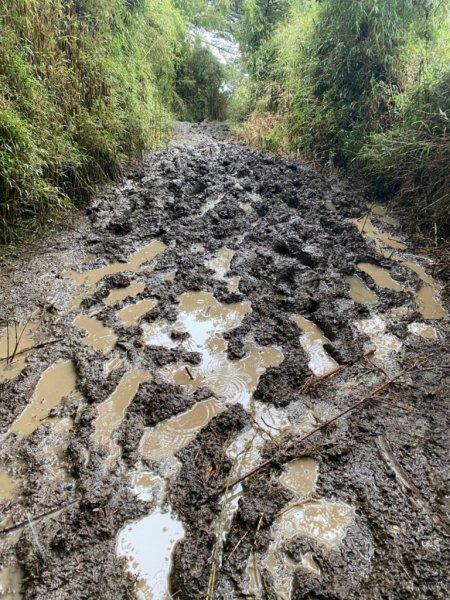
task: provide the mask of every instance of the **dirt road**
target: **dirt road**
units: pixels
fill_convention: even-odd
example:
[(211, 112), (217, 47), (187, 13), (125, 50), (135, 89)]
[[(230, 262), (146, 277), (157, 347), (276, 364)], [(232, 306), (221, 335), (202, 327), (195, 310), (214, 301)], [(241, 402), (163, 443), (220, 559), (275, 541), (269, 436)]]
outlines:
[(71, 231), (59, 232), (0, 267), (0, 432), (0, 598), (53, 600), (134, 598), (158, 600), (242, 599), (446, 599), (446, 545), (448, 541), (447, 396), (450, 380), (448, 304), (430, 259), (416, 256), (400, 225), (385, 210), (304, 166), (225, 141), (222, 127), (179, 124), (177, 138), (165, 149), (154, 153), (119, 186), (108, 190), (90, 205)]

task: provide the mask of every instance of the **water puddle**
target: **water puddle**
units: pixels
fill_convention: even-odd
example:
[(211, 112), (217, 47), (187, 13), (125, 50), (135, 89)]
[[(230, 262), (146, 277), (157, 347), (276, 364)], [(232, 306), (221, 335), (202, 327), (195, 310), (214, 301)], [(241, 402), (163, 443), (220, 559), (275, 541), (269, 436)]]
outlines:
[(145, 287), (142, 283), (135, 281), (128, 286), (123, 288), (117, 288), (112, 290), (108, 296), (104, 301), (105, 304), (109, 306), (113, 306), (118, 303), (129, 298), (134, 298), (145, 290)]
[(65, 274), (66, 278), (72, 281), (78, 287), (83, 288), (82, 294), (78, 294), (74, 301), (72, 308), (78, 308), (82, 300), (90, 291), (94, 289), (99, 281), (106, 276), (126, 272), (138, 272), (143, 265), (152, 260), (166, 249), (166, 245), (159, 241), (155, 240), (146, 246), (130, 255), (127, 262), (118, 262), (88, 271), (83, 272), (69, 271)]
[(232, 260), (235, 254), (234, 251), (224, 247), (218, 251), (217, 256), (211, 260), (207, 261), (206, 266), (215, 272), (215, 279), (223, 279), (230, 268)]
[(59, 405), (63, 398), (67, 396), (75, 390), (76, 382), (76, 374), (75, 367), (72, 361), (67, 361), (55, 364), (46, 370), (42, 375), (38, 383), (31, 402), (9, 429), (9, 433), (15, 433), (22, 436), (27, 436), (34, 432), (43, 420), (47, 418), (51, 410)]
[(389, 271), (383, 268), (373, 264), (369, 263), (358, 263), (357, 267), (371, 277), (375, 283), (377, 285), (382, 288), (389, 289), (398, 292), (404, 291), (403, 287), (391, 277)]
[(81, 315), (74, 320), (74, 325), (85, 331), (86, 335), (82, 340), (83, 344), (87, 345), (98, 351), (102, 352), (106, 356), (112, 351), (116, 344), (118, 338), (113, 330), (103, 325), (103, 323), (94, 317), (90, 317), (83, 315)]
[(309, 496), (313, 493), (318, 476), (318, 465), (316, 461), (310, 458), (298, 458), (284, 465), (284, 471), (279, 480), (282, 485), (293, 492), (299, 497), (305, 497)]
[(170, 335), (171, 329), (168, 324), (157, 321), (150, 323), (143, 323), (142, 327), (143, 333), (143, 338), (146, 345), (151, 346), (160, 346), (168, 348), (175, 348), (177, 345)]
[(349, 294), (352, 300), (359, 303), (370, 305), (376, 304), (378, 300), (376, 295), (359, 277), (355, 276), (350, 276), (345, 278), (350, 287)]
[(397, 219), (389, 215), (385, 206), (378, 204), (373, 203), (368, 205), (368, 207), (373, 214), (377, 217), (379, 221), (386, 225), (396, 227), (400, 224)]
[(158, 301), (153, 299), (145, 299), (124, 308), (120, 310), (117, 314), (118, 319), (127, 327), (137, 325), (140, 319), (158, 305)]
[(318, 326), (305, 318), (300, 316), (292, 316), (291, 320), (304, 332), (300, 339), (302, 347), (309, 356), (309, 361), (308, 365), (311, 371), (318, 377), (327, 375), (337, 370), (339, 367), (338, 363), (327, 353), (323, 346), (329, 341)]
[(438, 338), (437, 332), (435, 328), (424, 323), (413, 322), (408, 325), (408, 331), (414, 335), (430, 340), (434, 340)]
[(0, 470), (0, 504), (1, 504), (13, 499), (15, 496), (18, 485), (18, 482), (11, 477), (7, 471)]
[(350, 219), (350, 222), (354, 224), (358, 229), (358, 230), (369, 238), (375, 241), (375, 246), (378, 252), (383, 253), (383, 246), (386, 246), (390, 248), (402, 250), (407, 249), (407, 245), (397, 238), (381, 232), (375, 227), (367, 216), (364, 216), (357, 219)]
[(258, 385), (261, 375), (270, 367), (276, 367), (280, 365), (283, 359), (283, 355), (278, 349), (271, 347), (260, 347), (253, 343), (246, 343), (247, 356), (236, 361), (230, 361), (226, 355), (226, 342), (218, 336), (208, 340), (204, 348), (195, 351), (202, 353), (203, 359), (200, 365), (195, 367), (184, 365), (180, 365), (176, 368), (171, 367), (161, 370), (161, 374), (170, 382), (187, 388), (187, 393), (191, 393), (202, 387), (207, 387), (218, 397), (233, 402), (239, 402), (246, 407)]
[(416, 294), (415, 299), (418, 308), (424, 319), (433, 320), (440, 320), (448, 317), (448, 313), (439, 303), (436, 296), (436, 291), (434, 287), (426, 285), (421, 288)]
[(133, 476), (131, 488), (133, 492), (140, 501), (151, 501), (161, 495), (161, 491), (165, 486), (165, 480), (151, 472), (140, 472), (142, 473), (137, 473)]
[(22, 590), (23, 572), (20, 567), (12, 566), (0, 568), (0, 598), (3, 600), (22, 600)]
[(168, 600), (169, 596), (168, 589), (168, 579), (172, 566), (172, 561), (171, 557), (176, 543), (184, 537), (185, 533), (183, 525), (170, 514), (156, 510), (153, 514), (125, 527), (119, 534), (117, 546), (117, 555), (126, 559), (128, 572), (136, 578), (136, 597), (140, 600)]
[(365, 320), (355, 322), (355, 325), (359, 331), (368, 335), (372, 343), (375, 347), (375, 356), (383, 360), (387, 359), (390, 354), (399, 352), (402, 346), (402, 342), (394, 335), (386, 332), (386, 322), (379, 316), (377, 315), (373, 317)]
[(223, 412), (224, 407), (212, 398), (198, 403), (188, 411), (160, 423), (153, 428), (147, 429), (142, 438), (140, 446), (140, 453), (145, 459), (150, 460), (158, 461), (173, 455), (180, 450), (188, 445), (196, 436), (200, 430), (204, 427), (216, 416)]
[(400, 261), (402, 265), (417, 274), (420, 279), (425, 283), (432, 286), (434, 285), (434, 281), (432, 277), (428, 275), (423, 267), (417, 263), (409, 260), (405, 261)]
[(251, 203), (240, 203), (239, 206), (243, 211), (247, 213), (251, 211), (252, 210), (252, 206)]
[(151, 376), (147, 371), (134, 371), (124, 375), (118, 386), (109, 398), (98, 407), (98, 416), (95, 422), (95, 438), (98, 445), (108, 447), (112, 456), (118, 456), (120, 453), (120, 448), (111, 438), (112, 434), (120, 425), (125, 415), (126, 411), (136, 394), (140, 385), (150, 380)]
[(234, 276), (227, 279), (227, 288), (229, 293), (237, 293), (239, 290), (239, 286), (241, 278), (241, 277), (238, 276)]
[(3, 330), (0, 336), (0, 383), (17, 377), (26, 367), (26, 361), (32, 350), (36, 345), (38, 341), (36, 337), (38, 327), (37, 323), (30, 322), (23, 324), (11, 324)]

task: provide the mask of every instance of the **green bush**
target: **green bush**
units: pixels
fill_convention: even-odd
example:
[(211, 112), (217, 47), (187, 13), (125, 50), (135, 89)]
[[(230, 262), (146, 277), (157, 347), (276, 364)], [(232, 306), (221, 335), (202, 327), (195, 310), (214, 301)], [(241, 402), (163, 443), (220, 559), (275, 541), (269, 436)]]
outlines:
[(125, 162), (139, 159), (145, 149), (160, 142), (170, 131), (171, 116), (169, 110), (174, 96), (175, 78), (175, 62), (185, 31), (183, 20), (168, 0), (0, 0), (0, 244), (9, 243), (27, 229), (32, 229), (57, 215), (64, 216), (74, 203), (80, 203), (92, 194), (97, 183), (120, 176)]

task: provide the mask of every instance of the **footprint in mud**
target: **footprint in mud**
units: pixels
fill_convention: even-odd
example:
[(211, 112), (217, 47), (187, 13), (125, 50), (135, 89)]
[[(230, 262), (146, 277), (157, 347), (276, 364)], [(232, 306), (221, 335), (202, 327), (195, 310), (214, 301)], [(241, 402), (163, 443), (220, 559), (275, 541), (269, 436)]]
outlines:
[(297, 538), (309, 538), (325, 548), (332, 548), (342, 541), (354, 517), (354, 509), (347, 504), (323, 500), (314, 500), (310, 498), (314, 490), (318, 475), (318, 465), (312, 458), (299, 458), (286, 464), (284, 473), (278, 478), (282, 485), (297, 495), (296, 499), (278, 515), (271, 529), (271, 541), (266, 552), (261, 557), (253, 553), (249, 557), (246, 570), (247, 580), (244, 586), (244, 593), (251, 594), (258, 599), (263, 597), (263, 581), (264, 573), (269, 574), (273, 587), (279, 600), (291, 600), (294, 573), (299, 567), (320, 575), (320, 567), (311, 553), (305, 553), (302, 557), (301, 562), (297, 563), (286, 554), (286, 545)]

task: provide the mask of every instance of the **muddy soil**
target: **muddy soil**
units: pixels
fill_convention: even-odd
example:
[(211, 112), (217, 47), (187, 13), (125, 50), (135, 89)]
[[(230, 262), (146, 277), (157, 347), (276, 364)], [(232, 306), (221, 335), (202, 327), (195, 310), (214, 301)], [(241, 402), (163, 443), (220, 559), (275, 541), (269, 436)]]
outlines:
[(178, 125), (175, 141), (151, 155), (118, 186), (105, 191), (88, 206), (72, 230), (56, 232), (0, 266), (0, 597), (7, 599), (265, 599), (443, 599), (448, 597), (448, 391), (450, 383), (448, 285), (437, 277), (431, 261), (402, 236), (401, 225), (384, 208), (367, 204), (370, 199), (297, 163), (228, 142), (224, 125)]

